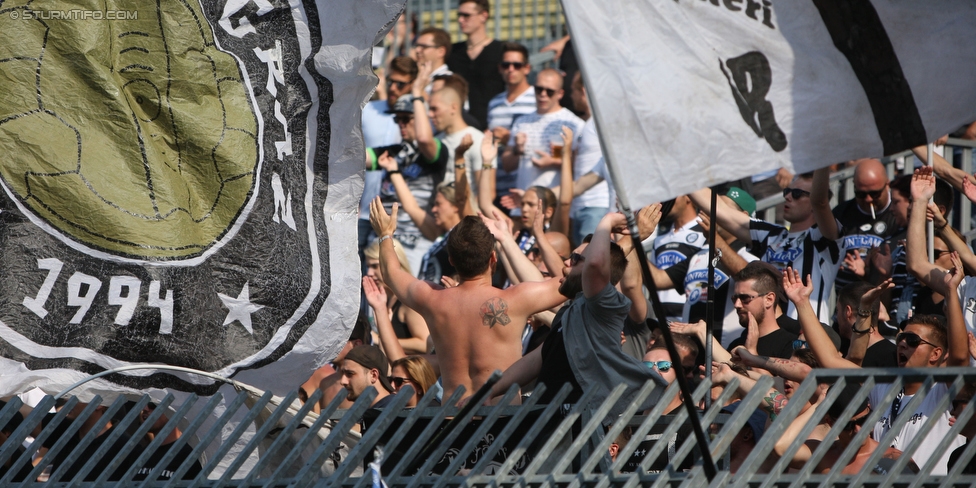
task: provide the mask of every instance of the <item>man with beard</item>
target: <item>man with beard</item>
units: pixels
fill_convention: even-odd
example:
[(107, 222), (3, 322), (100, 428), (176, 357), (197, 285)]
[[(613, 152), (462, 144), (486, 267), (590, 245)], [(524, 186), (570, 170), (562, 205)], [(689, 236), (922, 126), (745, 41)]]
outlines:
[[(576, 403), (585, 391), (598, 390), (596, 398), (604, 399), (617, 384), (625, 384), (629, 387), (610, 414), (620, 413), (647, 380), (656, 381), (661, 387), (667, 384), (659, 374), (623, 352), (620, 346), (621, 333), (632, 302), (614, 287), (623, 276), (627, 263), (625, 252), (615, 243), (611, 242), (611, 233), (627, 230), (626, 219), (621, 213), (612, 213), (605, 216), (597, 226), (595, 234), (587, 237), (565, 262), (564, 277), (558, 291), (563, 298), (572, 298), (571, 302), (559, 311), (553, 321), (552, 330), (542, 346), (529, 353), (506, 370), (502, 378), (493, 388), (492, 397), (502, 395), (513, 384), (525, 385), (535, 379), (547, 386), (539, 403), (550, 402), (563, 384), (568, 383), (573, 387), (565, 402)], [(645, 400), (643, 408), (648, 408), (657, 400), (656, 394)]]
[(735, 285), (732, 301), (738, 315), (740, 324), (746, 330), (741, 337), (730, 344), (731, 349), (744, 344), (751, 325), (758, 333), (757, 353), (761, 356), (789, 359), (793, 352), (793, 341), (798, 340), (798, 335), (780, 328), (776, 318), (775, 308), (778, 300), (777, 291), (782, 288), (782, 275), (773, 265), (759, 261), (750, 262), (734, 276)]

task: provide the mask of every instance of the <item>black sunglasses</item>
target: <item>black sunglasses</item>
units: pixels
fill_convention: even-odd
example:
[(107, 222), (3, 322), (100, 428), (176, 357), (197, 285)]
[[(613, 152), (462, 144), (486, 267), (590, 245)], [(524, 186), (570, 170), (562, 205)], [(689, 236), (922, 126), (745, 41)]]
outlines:
[(528, 254), (537, 254), (541, 252), (540, 248), (538, 247), (532, 247), (525, 253)]
[(471, 13), (457, 12), (457, 18), (461, 19), (462, 18), (468, 18), (476, 14)]
[(390, 79), (391, 80), (387, 80), (387, 86), (390, 87), (394, 86), (398, 87), (396, 88), (401, 90), (412, 84), (410, 82), (398, 81)]
[(797, 339), (792, 342), (792, 348), (795, 350), (802, 349), (806, 347), (807, 347), (808, 342), (804, 340), (798, 339)]
[(895, 342), (897, 344), (904, 340), (908, 346), (914, 348), (918, 346), (923, 343), (930, 345), (934, 347), (941, 347), (934, 344), (923, 339), (918, 335), (914, 333), (908, 332), (902, 332), (896, 335)]
[(861, 191), (855, 190), (854, 192), (855, 198), (860, 199), (864, 199), (870, 196), (874, 200), (878, 199), (881, 197), (887, 186), (887, 185), (883, 188), (878, 190), (872, 191)]
[(395, 123), (400, 124), (407, 124), (411, 122), (414, 118), (412, 115), (398, 115), (393, 117), (393, 119)]
[(569, 261), (571, 266), (574, 266), (580, 262), (584, 260), (583, 256), (579, 253), (574, 252), (570, 254)]
[(516, 70), (521, 70), (525, 65), (525, 63), (519, 62), (502, 62), (498, 64), (502, 70), (506, 70), (510, 68), (514, 68)]
[(553, 97), (557, 91), (557, 90), (540, 86), (534, 86), (535, 93), (536, 95), (540, 95), (544, 92), (549, 97)]
[(933, 249), (935, 259), (936, 258), (937, 259), (943, 255), (943, 254), (947, 254), (952, 252), (952, 251), (944, 249)]
[(845, 430), (854, 430), (854, 426), (863, 426), (866, 420), (870, 413), (870, 411), (864, 415), (856, 419), (852, 419), (846, 424)]
[(805, 196), (810, 196), (811, 192), (796, 188), (784, 188), (782, 191), (783, 197), (785, 198), (789, 195), (791, 195), (793, 200), (797, 200)]
[(388, 379), (394, 388), (398, 390), (403, 386), (404, 382), (410, 381), (409, 378), (390, 376)]

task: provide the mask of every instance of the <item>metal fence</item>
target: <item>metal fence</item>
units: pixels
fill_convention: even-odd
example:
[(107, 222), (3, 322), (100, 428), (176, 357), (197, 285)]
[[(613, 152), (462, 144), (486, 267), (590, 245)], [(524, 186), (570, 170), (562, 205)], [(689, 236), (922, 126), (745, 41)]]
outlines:
[[(888, 467), (886, 475), (867, 469), (851, 475), (841, 474), (870, 434), (870, 426), (838, 440), (875, 385), (892, 384), (863, 425), (875, 425), (905, 382), (922, 382), (919, 392), (901, 408), (911, 413), (938, 388), (949, 393), (937, 399), (936, 413), (948, 410), (964, 384), (976, 382), (976, 371), (972, 367), (886, 370), (814, 370), (742, 460), (752, 443), (743, 444), (741, 433), (775, 381), (763, 376), (731, 415), (721, 409), (732, 396), (738, 382), (734, 380), (699, 417), (712, 436), (708, 449), (718, 464), (718, 476), (709, 483), (693, 436), (684, 434), (688, 419), (685, 408), (663, 417), (664, 409), (678, 392), (676, 384), (661, 392), (648, 383), (618, 418), (606, 418), (625, 390), (619, 385), (606, 399), (587, 394), (575, 405), (561, 405), (569, 386), (559, 391), (551, 404), (536, 404), (542, 386), (521, 406), (511, 406), (517, 391), (512, 388), (497, 407), (434, 407), (433, 392), (421, 399), (417, 408), (407, 409), (408, 389), (381, 411), (368, 411), (376, 391), (365, 392), (348, 411), (336, 410), (341, 398), (334, 399), (320, 415), (309, 413), (318, 393), (304, 406), (293, 405), (295, 393), (282, 399), (266, 394), (258, 398), (245, 392), (228, 398), (190, 396), (179, 402), (167, 395), (144, 421), (139, 413), (151, 399), (143, 396), (132, 403), (122, 397), (103, 408), (98, 397), (82, 409), (72, 397), (54, 415), (47, 412), (56, 402), (48, 396), (13, 430), (0, 449), (0, 465), (27, 466), (30, 481), (46, 475), (49, 482), (63, 482), (67, 486), (375, 486), (381, 480), (391, 487), (520, 486), (546, 487), (723, 486), (976, 486), (976, 476), (961, 474), (976, 450), (970, 443), (948, 476), (926, 475), (973, 416), (973, 404), (966, 406), (947, 435), (925, 448), (931, 459), (920, 466), (922, 474), (901, 474), (926, 434), (942, 419), (938, 414), (923, 420), (910, 415), (897, 416), (889, 433), (879, 440), (881, 446), (891, 445), (898, 430), (909, 421), (920, 424), (919, 436), (905, 447), (903, 456)], [(773, 448), (810, 398), (818, 394), (818, 382), (834, 383), (796, 438), (806, 440), (848, 383), (862, 385), (830, 427), (824, 441), (812, 449), (812, 459), (801, 469), (784, 469), (802, 442), (793, 442), (778, 461)], [(168, 481), (132, 481), (136, 472), (155, 480), (185, 444), (193, 448)], [(141, 439), (165, 412), (169, 419), (150, 444), (138, 448)], [(0, 426), (7, 425), (21, 405), (15, 398), (0, 413)], [(643, 397), (661, 394), (660, 402), (647, 413), (636, 410)], [(9, 469), (0, 479), (0, 486), (17, 485), (19, 469)], [(184, 434), (174, 443), (164, 447), (163, 440), (178, 425)], [(621, 441), (614, 461), (607, 452), (627, 428), (629, 440)], [(696, 402), (709, 393), (710, 383), (703, 382), (693, 391)], [(64, 466), (83, 465), (72, 480), (64, 479)], [(877, 466), (885, 449), (876, 449), (864, 465)], [(365, 415), (370, 425), (361, 435), (351, 430)], [(837, 460), (825, 469), (814, 469), (828, 453)], [(36, 467), (29, 464), (43, 444), (48, 449)], [(196, 476), (183, 479), (196, 459), (202, 468)], [(732, 456), (743, 462), (735, 474), (729, 468)], [(150, 473), (146, 461), (165, 452)], [(51, 459), (64, 458), (61, 468), (47, 469)], [(31, 432), (37, 436), (23, 448), (22, 443)], [(452, 405), (463, 393), (458, 392), (444, 404)], [(112, 419), (113, 428), (96, 438)], [(74, 448), (65, 459), (62, 453), (68, 445)], [(776, 462), (767, 475), (759, 470)]]

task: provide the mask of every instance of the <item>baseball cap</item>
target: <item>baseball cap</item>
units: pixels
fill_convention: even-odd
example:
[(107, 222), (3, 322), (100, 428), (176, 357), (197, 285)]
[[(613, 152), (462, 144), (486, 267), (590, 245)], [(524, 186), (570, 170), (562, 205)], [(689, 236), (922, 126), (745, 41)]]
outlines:
[(413, 103), (414, 99), (412, 95), (404, 95), (399, 97), (392, 108), (392, 109), (386, 111), (385, 114), (407, 113), (414, 114)]
[(750, 216), (754, 216), (757, 207), (755, 199), (751, 195), (741, 188), (733, 186), (729, 188), (726, 196), (733, 200), (743, 211), (747, 212)]
[(377, 345), (361, 345), (355, 347), (346, 354), (345, 359), (355, 362), (368, 369), (377, 369), (379, 373), (379, 378), (382, 385), (388, 392), (392, 392), (393, 388), (389, 381), (388, 376), (389, 364), (386, 356)]

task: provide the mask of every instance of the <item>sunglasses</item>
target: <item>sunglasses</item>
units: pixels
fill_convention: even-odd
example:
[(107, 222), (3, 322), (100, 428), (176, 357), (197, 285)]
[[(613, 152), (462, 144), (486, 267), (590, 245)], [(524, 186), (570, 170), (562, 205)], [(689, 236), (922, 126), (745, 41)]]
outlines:
[(934, 347), (941, 347), (934, 344), (923, 339), (918, 335), (914, 333), (907, 332), (903, 332), (896, 335), (895, 342), (897, 344), (904, 340), (907, 345), (912, 348), (918, 347), (920, 344), (924, 343), (930, 345)]
[(388, 379), (394, 388), (398, 390), (402, 387), (405, 382), (410, 382), (410, 378), (390, 376)]
[(672, 361), (642, 361), (646, 366), (651, 369), (656, 369), (661, 372), (665, 372), (669, 371), (672, 367)]
[(799, 339), (797, 339), (792, 342), (792, 348), (795, 350), (806, 348), (808, 343), (807, 341)]
[(549, 97), (553, 97), (557, 91), (557, 90), (540, 86), (534, 86), (534, 90), (536, 95), (541, 95), (544, 93)]
[(439, 47), (435, 45), (423, 44), (418, 43), (413, 45), (415, 48), (424, 49), (434, 48)]
[(528, 250), (526, 254), (539, 254), (541, 251), (539, 247), (533, 247), (529, 249)]
[(952, 252), (953, 251), (942, 249), (933, 249), (935, 259), (936, 258), (937, 259), (943, 255), (943, 254), (947, 254)]
[(583, 256), (579, 253), (574, 252), (570, 254), (569, 261), (571, 266), (574, 266), (580, 262), (584, 260)]
[(864, 199), (870, 196), (874, 200), (880, 198), (885, 190), (885, 188), (874, 191), (861, 191), (855, 190), (854, 193), (856, 199)]
[(400, 116), (398, 115), (393, 118), (394, 122), (398, 124), (408, 124), (413, 121), (414, 117), (412, 115), (408, 116)]
[(397, 90), (401, 90), (412, 84), (409, 82), (400, 81), (392, 80), (392, 79), (387, 81), (387, 86), (389, 87), (396, 86)]
[(527, 64), (520, 62), (500, 62), (499, 67), (503, 70), (508, 70), (509, 68), (513, 68), (516, 70), (520, 70)]
[(753, 300), (761, 296), (761, 295), (737, 294), (731, 296), (733, 305), (737, 300), (742, 302), (743, 305), (747, 305)]
[(796, 188), (784, 188), (782, 191), (783, 197), (785, 198), (791, 194), (793, 200), (797, 200), (803, 197), (811, 195), (811, 192)]

